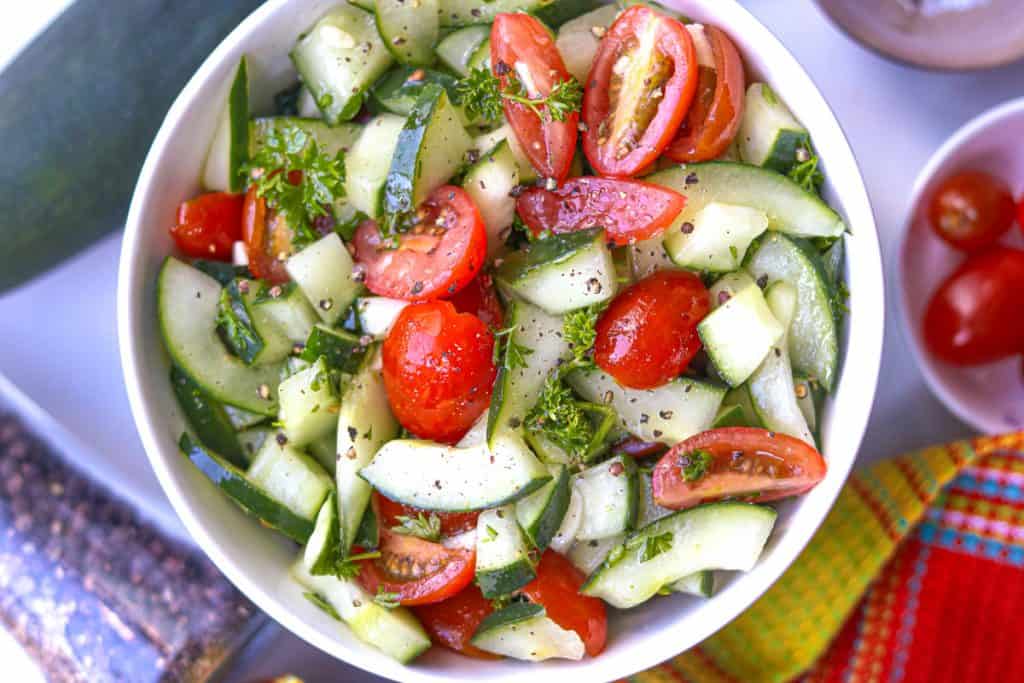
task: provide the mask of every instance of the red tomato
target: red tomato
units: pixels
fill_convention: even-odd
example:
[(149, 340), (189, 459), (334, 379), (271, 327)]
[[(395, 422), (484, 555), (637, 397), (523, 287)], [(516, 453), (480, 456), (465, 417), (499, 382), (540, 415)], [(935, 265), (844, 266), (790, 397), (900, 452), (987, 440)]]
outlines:
[[(802, 440), (783, 434), (752, 427), (730, 427), (709, 430), (696, 435), (676, 445), (657, 462), (652, 477), (653, 498), (658, 505), (673, 509), (686, 509), (703, 503), (727, 498), (751, 502), (765, 502), (801, 494), (813, 488), (826, 474), (826, 464), (820, 452)], [(706, 458), (705, 467), (697, 469), (698, 458)]]
[(285, 268), (285, 260), (293, 252), (292, 231), (283, 217), (277, 212), (268, 208), (264, 199), (257, 196), (255, 187), (250, 187), (246, 194), (242, 215), (242, 236), (247, 246), (248, 267), (255, 277), (275, 283), (289, 282), (290, 278)]
[(423, 301), (453, 295), (473, 280), (486, 260), (487, 238), (482, 217), (467, 193), (456, 186), (442, 186), (433, 192), (417, 210), (417, 224), (412, 230), (399, 236), (397, 249), (383, 241), (377, 226), (373, 221), (366, 221), (358, 227), (354, 239), (357, 260), (365, 267), (365, 285), (377, 295), (416, 301)]
[(185, 202), (179, 206), (176, 224), (170, 231), (179, 249), (189, 257), (231, 261), (233, 243), (242, 238), (242, 215), (243, 199), (242, 195), (223, 193), (207, 193)]
[(1024, 196), (1022, 196), (1017, 206), (1017, 221), (1020, 228), (1023, 233), (1024, 231)]
[(494, 338), (487, 326), (476, 316), (457, 312), (449, 301), (433, 301), (407, 306), (399, 315), (382, 346), (384, 384), (393, 412), (400, 423), (418, 437), (448, 443), (457, 442), (488, 406), (496, 373), (493, 357)]
[[(491, 30), (491, 64), (494, 75), (500, 79), (502, 89), (506, 87), (509, 73), (514, 73), (524, 85), (531, 100), (546, 97), (557, 83), (571, 79), (549, 30), (538, 20), (530, 15), (517, 13), (497, 14)], [(574, 156), (578, 131), (579, 113), (569, 113), (562, 122), (550, 119), (545, 108), (540, 109), (545, 115), (544, 121), (523, 104), (503, 98), (503, 109), (519, 144), (535, 169), (543, 176), (561, 181), (567, 177)], [(524, 78), (523, 72), (528, 72), (528, 77)]]
[(470, 640), (482, 621), (494, 611), (492, 602), (484, 597), (477, 585), (471, 584), (458, 594), (442, 602), (415, 607), (413, 611), (430, 636), (433, 641), (468, 656), (484, 659), (496, 659), (500, 657), (484, 651), (470, 644)]
[(472, 581), (475, 573), (475, 550), (463, 548), (450, 548), (413, 536), (396, 534), (383, 527), (380, 531), (380, 556), (374, 559), (361, 561), (358, 581), (371, 595), (380, 592), (393, 593), (402, 605), (420, 605), (442, 601), (458, 593)]
[(376, 510), (381, 527), (391, 528), (402, 523), (398, 518), (400, 516), (415, 517), (420, 513), (436, 515), (439, 519), (441, 524), (441, 534), (445, 537), (459, 534), (476, 528), (479, 512), (451, 513), (425, 511), (393, 501), (378, 493), (375, 493)]
[(537, 568), (537, 577), (523, 588), (522, 592), (533, 602), (544, 606), (548, 616), (562, 628), (575, 631), (583, 641), (588, 655), (594, 657), (602, 652), (606, 643), (607, 621), (604, 603), (599, 599), (582, 595), (579, 591), (586, 577), (565, 558), (553, 550), (546, 550)]
[(930, 201), (928, 214), (931, 225), (936, 234), (952, 246), (965, 251), (977, 251), (993, 244), (1011, 227), (1014, 219), (1014, 201), (1008, 186), (1002, 181), (986, 173), (978, 171), (962, 171), (948, 178), (940, 185)]
[(615, 378), (623, 386), (642, 389), (660, 386), (682, 373), (702, 346), (695, 328), (710, 310), (710, 295), (699, 278), (688, 271), (658, 271), (635, 283), (618, 295), (601, 316), (596, 325), (597, 336), (594, 351), (595, 363)]
[(703, 30), (714, 57), (714, 68), (700, 66), (697, 94), (673, 141), (665, 150), (665, 155), (675, 161), (687, 163), (714, 159), (723, 154), (731, 144), (739, 128), (743, 115), (745, 88), (744, 66), (736, 47), (724, 32), (714, 26), (705, 26)]
[(539, 187), (528, 189), (517, 200), (517, 213), (536, 236), (543, 232), (564, 233), (600, 226), (605, 228), (611, 241), (618, 245), (624, 245), (656, 236), (669, 226), (685, 205), (685, 197), (664, 187), (640, 181), (592, 177), (570, 179), (553, 192)]
[(662, 15), (643, 5), (636, 5), (624, 11), (609, 29), (601, 41), (587, 80), (583, 104), (583, 117), (586, 127), (583, 137), (584, 151), (596, 173), (606, 176), (633, 176), (650, 166), (672, 140), (691, 105), (698, 81), (695, 47), (691, 36), (679, 21)]
[(656, 455), (660, 455), (667, 450), (667, 446), (660, 442), (651, 442), (643, 441), (635, 437), (630, 436), (614, 444), (610, 450), (614, 453), (623, 453), (637, 459), (647, 458)]
[(926, 345), (930, 352), (945, 362), (960, 366), (986, 364), (1024, 352), (1024, 251), (1005, 247), (994, 247), (989, 250), (969, 257), (935, 292), (925, 313), (923, 328)]
[(502, 306), (494, 287), (493, 280), (489, 274), (481, 272), (472, 282), (449, 299), (459, 312), (473, 314), (486, 324), (493, 329), (499, 329), (503, 326), (504, 314)]

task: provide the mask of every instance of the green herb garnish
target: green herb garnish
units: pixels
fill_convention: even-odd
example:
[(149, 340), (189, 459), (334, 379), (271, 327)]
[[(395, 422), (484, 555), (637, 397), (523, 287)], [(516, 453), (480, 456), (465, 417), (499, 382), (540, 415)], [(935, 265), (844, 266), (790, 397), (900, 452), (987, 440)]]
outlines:
[(548, 378), (536, 403), (525, 417), (525, 429), (543, 436), (563, 450), (574, 460), (583, 460), (590, 449), (594, 436), (594, 427), (585, 410), (572, 391), (557, 374)]
[(508, 100), (524, 105), (545, 121), (564, 122), (570, 114), (579, 110), (582, 100), (583, 88), (575, 78), (556, 82), (547, 96), (536, 98), (530, 97), (529, 93), (513, 69), (504, 75), (505, 87), (501, 86), (501, 80), (484, 67), (471, 70), (469, 75), (457, 82), (455, 89), (456, 98), (470, 119), (479, 117), (489, 120), (497, 120), (502, 114), (502, 100)]
[(591, 366), (593, 363), (589, 356), (597, 337), (596, 328), (597, 321), (604, 308), (604, 304), (596, 304), (584, 308), (571, 311), (564, 316), (563, 323), (563, 334), (573, 354), (571, 369)]
[(713, 456), (707, 451), (698, 449), (684, 454), (680, 456), (679, 462), (684, 478), (687, 482), (693, 482), (702, 479), (707, 473), (713, 461)]
[(809, 135), (805, 134), (796, 151), (796, 163), (790, 170), (787, 175), (802, 188), (806, 191), (815, 194), (819, 193), (824, 177), (819, 168), (820, 159), (813, 147)]
[(359, 562), (363, 560), (374, 559), (380, 557), (380, 551), (371, 551), (350, 556), (339, 562), (334, 572), (339, 578), (348, 579), (354, 579), (359, 573), (360, 569)]
[(388, 592), (383, 590), (383, 586), (379, 584), (378, 590), (373, 599), (375, 603), (387, 609), (393, 609), (399, 606), (399, 595), (394, 592)]
[(647, 537), (640, 555), (639, 559), (642, 564), (671, 549), (673, 541), (673, 534), (670, 530), (659, 535)]
[(416, 517), (401, 515), (395, 518), (401, 523), (392, 527), (392, 532), (402, 535), (413, 536), (436, 543), (440, 538), (441, 532), (441, 525), (440, 518), (434, 514), (425, 515), (420, 511)]

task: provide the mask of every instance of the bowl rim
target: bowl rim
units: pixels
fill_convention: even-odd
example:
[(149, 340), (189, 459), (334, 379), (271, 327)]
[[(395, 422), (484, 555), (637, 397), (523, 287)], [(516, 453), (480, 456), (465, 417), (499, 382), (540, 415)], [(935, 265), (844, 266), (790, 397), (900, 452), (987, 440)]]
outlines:
[(963, 124), (931, 155), (915, 179), (907, 205), (896, 252), (895, 283), (898, 291), (899, 315), (901, 330), (913, 357), (930, 391), (950, 411), (959, 419), (982, 433), (995, 434), (1005, 431), (1006, 426), (990, 415), (973, 410), (959, 399), (955, 390), (942, 380), (934, 368), (936, 360), (931, 357), (923, 346), (916, 321), (912, 319), (910, 298), (907, 287), (907, 276), (903, 268), (905, 255), (911, 244), (910, 237), (919, 205), (924, 199), (925, 190), (937, 176), (946, 171), (945, 165), (956, 152), (978, 135), (1011, 117), (1024, 116), (1024, 95), (986, 109)]
[[(555, 683), (569, 671), (596, 681), (617, 679), (654, 666), (705, 640), (753, 604), (797, 558), (827, 516), (849, 474), (866, 429), (879, 373), (885, 318), (883, 269), (875, 220), (858, 162), (838, 121), (816, 83), (771, 31), (736, 0), (714, 0), (715, 10), (743, 23), (745, 36), (758, 42), (757, 52), (785, 63), (781, 69), (794, 76), (808, 106), (818, 108), (822, 128), (830, 128), (831, 150), (823, 156), (844, 168), (845, 184), (835, 186), (850, 225), (855, 222), (862, 257), (857, 264), (863, 279), (853, 297), (862, 304), (853, 308), (859, 327), (847, 324), (843, 375), (856, 357), (860, 401), (842, 416), (853, 439), (847, 461), (829, 466), (833, 475), (818, 486), (815, 507), (800, 525), (787, 528), (785, 553), (777, 552), (737, 582), (727, 605), (722, 594), (713, 619), (696, 620), (680, 648), (681, 638), (670, 627), (644, 634), (643, 656), (603, 656), (568, 667), (559, 664), (530, 668), (530, 675), (540, 681)], [(400, 665), (372, 648), (352, 648), (305, 622), (250, 575), (243, 565), (220, 547), (200, 521), (201, 509), (188, 501), (175, 482), (159, 436), (159, 423), (143, 399), (144, 348), (134, 333), (133, 303), (140, 295), (141, 270), (144, 206), (153, 189), (154, 176), (172, 138), (176, 126), (203, 86), (238, 45), (244, 45), (255, 28), (292, 0), (269, 0), (240, 23), (204, 61), (171, 106), (146, 158), (131, 202), (120, 258), (117, 301), (118, 335), (122, 365), (131, 410), (148, 458), (163, 489), (190, 535), (232, 583), (273, 619), (309, 643), (344, 662), (370, 672), (399, 680), (433, 682), (447, 680), (444, 669), (427, 669)], [(492, 677), (488, 680), (515, 680), (523, 669), (509, 669), (510, 674)], [(699, 4), (710, 0), (687, 0)]]

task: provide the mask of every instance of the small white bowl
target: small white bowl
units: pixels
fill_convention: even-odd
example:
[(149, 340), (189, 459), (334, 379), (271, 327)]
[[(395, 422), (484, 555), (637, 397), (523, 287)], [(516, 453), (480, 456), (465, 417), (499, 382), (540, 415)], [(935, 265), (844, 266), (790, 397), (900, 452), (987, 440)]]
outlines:
[[(923, 338), (923, 318), (932, 294), (964, 258), (963, 254), (949, 246), (933, 232), (927, 218), (928, 202), (940, 183), (954, 172), (967, 169), (987, 171), (1006, 182), (1018, 198), (1024, 187), (1024, 98), (1018, 98), (990, 110), (969, 121), (935, 152), (916, 180), (902, 237), (897, 272), (903, 328), (911, 349), (932, 392), (958, 417), (982, 433), (993, 434), (1024, 428), (1024, 381), (1021, 376), (1021, 360), (1017, 357), (993, 364), (969, 368), (954, 367), (935, 358), (925, 348)], [(1003, 242), (1011, 246), (1024, 247), (1020, 229), (1015, 225)]]
[(650, 667), (697, 644), (729, 622), (761, 595), (797, 557), (826, 515), (848, 475), (863, 436), (876, 387), (883, 333), (883, 283), (879, 248), (871, 208), (854, 156), (831, 110), (806, 73), (775, 37), (734, 0), (668, 0), (667, 4), (693, 18), (723, 27), (733, 38), (745, 57), (749, 73), (767, 80), (809, 128), (824, 163), (827, 199), (847, 220), (852, 232), (847, 239), (847, 278), (852, 292), (844, 338), (842, 376), (823, 420), (824, 450), (830, 466), (826, 479), (808, 495), (779, 504), (780, 520), (760, 562), (752, 572), (729, 577), (714, 598), (705, 601), (679, 596), (660, 598), (629, 612), (610, 611), (608, 649), (599, 657), (578, 662), (559, 661), (535, 665), (509, 660), (489, 662), (468, 659), (437, 648), (411, 666), (396, 664), (308, 603), (287, 573), (298, 549), (242, 513), (177, 452), (176, 441), (185, 424), (168, 383), (168, 364), (156, 323), (155, 284), (161, 261), (174, 250), (168, 231), (178, 203), (197, 193), (201, 166), (226, 90), (226, 82), (241, 55), (249, 55), (258, 112), (276, 91), (296, 78), (287, 54), (296, 37), (339, 0), (270, 0), (242, 23), (204, 63), (173, 104), (146, 159), (131, 205), (120, 264), (118, 303), (119, 338), (127, 391), (142, 441), (161, 484), (191, 535), (232, 582), (270, 616), (310, 643), (344, 661), (383, 676), (408, 681), (514, 681), (529, 677), (534, 683), (611, 680)]

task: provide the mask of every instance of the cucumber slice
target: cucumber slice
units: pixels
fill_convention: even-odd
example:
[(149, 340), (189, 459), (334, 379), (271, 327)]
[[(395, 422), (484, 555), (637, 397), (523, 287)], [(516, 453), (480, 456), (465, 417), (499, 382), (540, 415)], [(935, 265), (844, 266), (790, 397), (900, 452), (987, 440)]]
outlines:
[(553, 658), (580, 660), (586, 651), (582, 639), (575, 631), (563, 629), (547, 616), (544, 607), (529, 603), (514, 603), (486, 617), (481, 623), (470, 642), (479, 649), (496, 654), (529, 661), (540, 661)]
[(833, 287), (838, 287), (843, 278), (844, 267), (845, 263), (845, 244), (844, 240), (841, 236), (821, 256), (824, 271), (829, 281)]
[(392, 658), (402, 663), (408, 663), (428, 650), (432, 644), (429, 637), (412, 612), (403, 607), (387, 608), (376, 603), (373, 596), (365, 591), (355, 579), (346, 579), (333, 576), (315, 576), (308, 573), (301, 557), (292, 568), (292, 574), (298, 583), (314, 593), (327, 603), (360, 640), (380, 650)]
[(770, 229), (797, 236), (810, 237), (837, 237), (845, 231), (845, 225), (841, 217), (816, 195), (807, 192), (786, 176), (755, 166), (731, 162), (713, 161), (672, 167), (647, 176), (644, 180), (668, 187), (686, 195), (687, 204), (665, 234), (677, 233), (684, 222), (692, 222), (695, 215), (712, 201), (751, 207), (764, 212), (768, 217)]
[[(306, 445), (306, 451), (329, 473), (334, 472), (337, 459), (337, 452), (336, 450), (337, 438), (336, 428)], [(344, 396), (345, 387), (339, 393)]]
[(281, 368), (280, 379), (283, 381), (296, 374), (311, 367), (311, 363), (303, 359), (296, 356), (291, 356), (286, 359)]
[(347, 373), (354, 373), (360, 368), (366, 353), (367, 347), (362, 344), (359, 337), (347, 331), (326, 326), (322, 324), (317, 324), (312, 331), (307, 340), (300, 357), (314, 364), (318, 359), (323, 358), (328, 368), (337, 370)]
[(569, 21), (605, 5), (604, 0), (555, 0), (551, 2), (545, 2), (532, 10), (532, 14), (546, 26), (553, 30), (557, 30)]
[(213, 261), (201, 259), (196, 259), (192, 261), (191, 266), (206, 275), (217, 281), (221, 286), (225, 286), (238, 277), (245, 277), (248, 271), (246, 267), (240, 267), (236, 265), (219, 261)]
[(581, 494), (583, 505), (582, 523), (575, 537), (580, 541), (598, 540), (629, 531), (636, 522), (638, 492), (637, 471), (635, 462), (631, 456), (621, 455), (589, 468), (574, 477), (574, 485)]
[(308, 88), (302, 85), (298, 94), (296, 106), (298, 116), (304, 119), (322, 119), (322, 113), (319, 108), (314, 97)]
[(246, 475), (249, 480), (264, 491), (267, 495), (299, 516), (313, 523), (329, 493), (333, 490), (333, 482), (321, 466), (310, 457), (289, 444), (282, 445), (277, 439), (266, 439)]
[(490, 24), (499, 13), (522, 11), (530, 11), (555, 0), (497, 0), (487, 3), (482, 3), (477, 0), (440, 0), (440, 20), (442, 26), (451, 27), (457, 27), (481, 24)]
[(828, 391), (833, 388), (838, 377), (839, 355), (838, 331), (831, 303), (834, 291), (817, 253), (807, 242), (791, 239), (778, 233), (768, 233), (751, 248), (744, 267), (756, 278), (765, 278), (769, 282), (784, 280), (794, 285), (798, 293), (795, 317), (789, 330), (788, 347), (793, 367), (799, 372), (817, 379)]
[(490, 448), (483, 444), (472, 448), (456, 448), (418, 440), (393, 440), (381, 447), (369, 465), (360, 470), (360, 476), (385, 496), (398, 502), (427, 510), (450, 511), (468, 511), (492, 508), (516, 501), (544, 485), (551, 477), (544, 465), (539, 462), (522, 439), (512, 433), (504, 433), (502, 437), (492, 440)]
[[(787, 346), (787, 334), (784, 334), (747, 382), (753, 408), (767, 429), (800, 438), (814, 447), (815, 441), (797, 401), (796, 394)], [(794, 317), (798, 294), (792, 285), (784, 281), (777, 281), (769, 286), (764, 296), (774, 316), (784, 328), (788, 329)]]
[(650, 472), (639, 472), (638, 477), (638, 483), (641, 492), (638, 498), (638, 504), (636, 528), (642, 528), (674, 512), (674, 510), (662, 507), (655, 502), (653, 498), (652, 476)]
[(383, 207), (386, 214), (400, 214), (412, 211), (432, 192), (445, 183), (460, 169), (472, 144), (472, 140), (462, 125), (460, 115), (443, 89), (435, 85), (427, 85), (417, 100), (400, 133), (384, 186)]
[(821, 443), (820, 429), (821, 425), (821, 419), (826, 393), (819, 382), (800, 374), (796, 374), (793, 381), (797, 403), (813, 435), (817, 444)]
[(583, 573), (588, 576), (598, 569), (604, 562), (611, 550), (621, 545), (625, 537), (624, 533), (603, 539), (584, 541), (577, 541), (569, 551), (568, 558), (573, 565)]
[(608, 558), (587, 580), (581, 589), (581, 593), (601, 598), (613, 606), (622, 609), (638, 605), (658, 593), (661, 588), (691, 574), (708, 569), (749, 571), (756, 563), (773, 528), (778, 513), (770, 507), (730, 502), (708, 504), (677, 512), (661, 519), (636, 532), (611, 551)]
[(483, 511), (478, 519), (476, 534), (476, 571), (475, 580), (485, 598), (495, 598), (512, 593), (536, 578), (535, 567), (530, 558), (529, 542), (517, 522), (515, 506), (506, 505), (500, 508)]
[(683, 377), (651, 390), (639, 390), (622, 387), (609, 375), (596, 368), (574, 371), (567, 377), (570, 384), (585, 400), (609, 404), (619, 415), (621, 427), (644, 441), (657, 441), (672, 445), (709, 428), (715, 417), (725, 394), (725, 389), (706, 382)]
[(751, 376), (783, 334), (785, 330), (772, 314), (758, 285), (746, 273), (738, 272), (723, 276), (710, 290), (711, 301), (718, 306), (697, 325), (698, 333), (719, 375), (731, 386), (739, 386)]
[(245, 468), (247, 469), (267, 439), (272, 438), (276, 435), (276, 430), (269, 427), (264, 427), (260, 426), (247, 429), (239, 432), (237, 437), (240, 442), (245, 461)]
[(516, 216), (516, 200), (512, 193), (514, 189), (520, 182), (518, 165), (507, 141), (503, 140), (493, 149), (482, 157), (467, 171), (463, 183), (463, 187), (473, 200), (480, 212), (487, 230), (488, 257), (492, 258), (504, 249), (505, 237)]
[(798, 149), (808, 149), (809, 137), (807, 129), (797, 120), (789, 109), (766, 83), (753, 83), (748, 87), (745, 97), (743, 116), (737, 138), (742, 159), (747, 162), (786, 174), (797, 164)]
[(674, 592), (692, 595), (699, 597), (709, 598), (713, 595), (714, 589), (714, 573), (709, 570), (704, 570), (684, 577), (669, 585), (669, 589)]
[(367, 89), (385, 72), (392, 62), (392, 58), (376, 29), (375, 15), (351, 5), (338, 5), (315, 24), (309, 32), (300, 39), (291, 53), (291, 58), (305, 85), (311, 92), (327, 123), (332, 126), (351, 119), (359, 112)]
[(515, 515), (520, 526), (535, 548), (542, 551), (548, 547), (555, 535), (560, 529), (570, 503), (571, 492), (570, 479), (568, 469), (562, 465), (549, 465), (552, 480), (533, 493), (518, 501), (515, 506)]
[[(373, 86), (372, 97), (383, 110), (405, 117), (411, 113), (416, 102), (423, 93), (424, 89), (432, 84), (443, 88), (448, 94), (450, 101), (454, 101), (457, 79), (448, 73), (434, 70), (401, 65), (392, 69)], [(465, 116), (460, 113), (461, 121), (467, 123)]]
[(313, 532), (308, 540), (302, 556), (303, 565), (310, 574), (315, 575), (335, 574), (342, 559), (340, 548), (340, 533), (336, 497), (333, 490), (321, 506), (320, 510), (317, 515)]
[(195, 441), (187, 434), (182, 434), (179, 441), (179, 450), (209, 479), (224, 493), (245, 511), (261, 521), (265, 525), (278, 531), (300, 543), (305, 543), (313, 531), (313, 518), (295, 512), (255, 482), (249, 479), (245, 473), (217, 454)]
[(402, 63), (417, 66), (429, 66), (434, 60), (434, 49), (439, 37), (439, 0), (417, 0), (413, 3), (402, 0), (375, 0), (376, 26), (385, 45), (395, 59)]
[(329, 325), (334, 325), (346, 312), (363, 287), (353, 276), (353, 260), (340, 237), (332, 232), (289, 258), (286, 264), (286, 270), (312, 304), (322, 320)]
[(723, 406), (740, 410), (741, 423), (736, 426), (746, 426), (764, 428), (764, 425), (753, 407), (748, 387), (746, 385), (729, 390), (723, 401)]
[(323, 358), (319, 358), (312, 366), (297, 373), (282, 381), (279, 387), (279, 397), (280, 405), (279, 420), (289, 443), (296, 447), (302, 447), (330, 433), (337, 424), (337, 413), (340, 402), (337, 380), (328, 368)]
[(268, 420), (267, 416), (261, 415), (236, 408), (232, 406), (223, 406), (228, 419), (233, 427), (236, 431), (242, 431), (261, 424)]
[(506, 141), (518, 168), (520, 184), (524, 184), (536, 181), (539, 176), (527, 158), (509, 124), (505, 124), (493, 130), (474, 138), (471, 151), (482, 157), (496, 148), (502, 141)]
[(252, 305), (259, 314), (272, 321), (279, 327), (291, 343), (305, 343), (314, 326), (319, 319), (315, 311), (302, 291), (293, 281), (284, 285), (271, 286), (262, 288)]
[(580, 82), (585, 84), (604, 32), (616, 19), (621, 9), (618, 5), (613, 3), (586, 13), (565, 23), (558, 31), (556, 45), (570, 74)]
[(173, 361), (214, 400), (263, 415), (275, 415), (279, 369), (273, 365), (249, 367), (227, 353), (216, 332), (218, 302), (221, 288), (216, 280), (172, 257), (168, 257), (161, 268), (157, 285), (157, 306), (159, 323), (165, 346)]
[(218, 327), (226, 344), (233, 353), (248, 365), (276, 364), (283, 360), (292, 351), (292, 343), (283, 330), (262, 308), (255, 307), (259, 286), (257, 282), (244, 279), (236, 279), (222, 289), (218, 309)]
[(346, 158), (346, 194), (351, 205), (371, 218), (376, 219), (383, 215), (383, 198), (385, 184), (399, 137), (405, 124), (405, 119), (393, 114), (381, 114), (370, 121)]
[(488, 37), (477, 49), (470, 58), (469, 65), (470, 70), (484, 69), (490, 72), (490, 40)]
[(554, 235), (531, 243), (527, 249), (510, 254), (496, 273), (497, 279), (522, 298), (556, 316), (577, 309), (604, 302), (612, 298), (616, 292), (615, 269), (603, 229), (595, 228), (572, 233)]
[(398, 316), (401, 312), (410, 302), (403, 300), (375, 296), (358, 298), (355, 305), (361, 330), (375, 339), (382, 340), (386, 337)]
[(577, 532), (582, 524), (583, 506), (582, 497), (575, 487), (570, 485), (570, 491), (569, 502), (561, 523), (550, 542), (549, 547), (560, 554), (567, 555), (575, 539)]
[(348, 0), (350, 5), (351, 4), (368, 12), (375, 12), (375, 0)]
[(375, 358), (369, 356), (346, 390), (338, 417), (336, 474), (343, 553), (347, 554), (354, 542), (357, 530), (368, 508), (372, 487), (358, 475), (360, 469), (369, 463), (379, 448), (398, 435), (399, 424), (392, 414), (380, 372), (376, 368)]
[(249, 158), (249, 84), (246, 58), (243, 55), (234, 73), (224, 108), (204, 165), (202, 184), (206, 190), (225, 192), (244, 192), (246, 180), (242, 168)]
[(284, 117), (263, 117), (254, 119), (250, 123), (250, 154), (255, 155), (264, 145), (267, 139), (280, 134), (290, 128), (298, 128), (311, 136), (323, 154), (333, 157), (340, 153), (347, 153), (362, 133), (363, 126), (355, 123), (342, 123), (331, 127), (318, 118)]
[(749, 423), (747, 419), (743, 408), (738, 405), (723, 405), (716, 417), (712, 425), (712, 429), (741, 426), (754, 426)]
[(636, 280), (642, 279), (660, 270), (678, 270), (679, 268), (670, 258), (665, 248), (663, 236), (647, 240), (639, 241), (628, 247), (628, 260), (632, 277)]
[(436, 52), (438, 57), (441, 62), (455, 73), (463, 77), (468, 76), (470, 72), (470, 59), (483, 42), (489, 39), (490, 33), (490, 27), (485, 25), (479, 25), (458, 29), (447, 36), (437, 45)]
[(688, 269), (716, 273), (733, 271), (740, 267), (752, 241), (767, 229), (768, 219), (764, 212), (749, 207), (710, 202), (695, 215), (692, 222), (669, 234), (664, 241), (664, 247), (674, 263)]
[(249, 463), (235, 430), (223, 406), (209, 398), (201, 388), (184, 372), (176, 366), (172, 366), (170, 377), (172, 387), (189, 425), (195, 432), (201, 442), (219, 454), (236, 467), (246, 467)]

